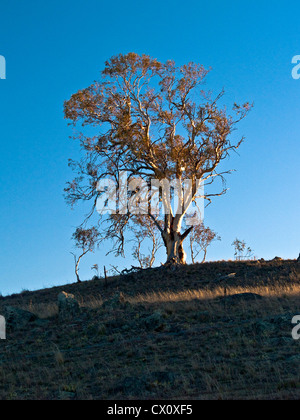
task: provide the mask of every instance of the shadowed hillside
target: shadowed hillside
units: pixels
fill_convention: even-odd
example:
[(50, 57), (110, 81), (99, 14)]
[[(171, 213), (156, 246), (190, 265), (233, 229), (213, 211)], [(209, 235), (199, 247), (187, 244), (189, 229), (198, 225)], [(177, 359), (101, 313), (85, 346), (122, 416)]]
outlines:
[[(187, 266), (174, 270), (160, 268), (109, 278), (106, 284), (102, 279), (5, 297), (0, 299), (0, 314), (9, 314), (7, 340), (0, 342), (0, 399), (260, 399), (296, 399), (300, 397), (299, 367), (300, 363), (300, 342), (292, 339), (292, 318), (300, 313), (300, 264), (294, 260), (286, 261), (276, 259), (272, 261), (218, 262)], [(58, 308), (58, 295), (63, 291), (74, 296), (80, 306), (69, 313)], [(16, 308), (31, 312), (17, 312)]]

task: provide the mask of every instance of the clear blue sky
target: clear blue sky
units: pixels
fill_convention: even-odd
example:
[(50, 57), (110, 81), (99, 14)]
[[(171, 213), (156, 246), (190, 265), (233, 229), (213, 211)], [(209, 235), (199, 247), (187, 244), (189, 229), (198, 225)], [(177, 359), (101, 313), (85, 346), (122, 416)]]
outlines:
[[(63, 116), (63, 101), (79, 89), (87, 86), (97, 78), (105, 60), (116, 54), (129, 52), (146, 53), (162, 61), (173, 59), (178, 65), (193, 61), (214, 68), (208, 79), (208, 86), (218, 92), (224, 85), (228, 104), (234, 102), (253, 101), (256, 107), (241, 125), (239, 133), (246, 135), (246, 141), (240, 150), (240, 156), (232, 156), (227, 166), (238, 170), (227, 179), (230, 190), (226, 196), (216, 199), (206, 212), (206, 223), (223, 237), (221, 242), (211, 246), (208, 256), (209, 260), (233, 258), (232, 241), (237, 237), (244, 240), (254, 249), (257, 256), (268, 259), (277, 256), (295, 258), (300, 253), (299, 228), (300, 80), (296, 81), (291, 76), (293, 56), (300, 54), (300, 1), (265, 0), (246, 2), (236, 0), (150, 1), (55, 0), (47, 1), (0, 0), (0, 55), (5, 56), (7, 63), (7, 80), (0, 80), (0, 171), (1, 175), (0, 226), (1, 251), (0, 256), (0, 290), (3, 294), (74, 282), (71, 234), (82, 219), (82, 210), (71, 211), (63, 200), (63, 187), (72, 176), (67, 164), (68, 158), (78, 156), (78, 145), (67, 138), (71, 133)], [(124, 267), (126, 262), (105, 257), (105, 251), (101, 250), (82, 262), (81, 276), (86, 279), (92, 276), (90, 267), (97, 262), (100, 266), (114, 264)]]

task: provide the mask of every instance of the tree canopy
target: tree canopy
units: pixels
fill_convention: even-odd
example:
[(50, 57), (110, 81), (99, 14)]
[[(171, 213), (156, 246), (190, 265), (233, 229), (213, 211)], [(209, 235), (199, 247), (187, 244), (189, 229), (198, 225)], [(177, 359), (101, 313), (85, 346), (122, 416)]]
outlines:
[[(100, 181), (106, 178), (113, 179), (120, 187), (120, 173), (126, 172), (129, 181), (136, 177), (142, 179), (148, 187), (152, 180), (178, 182), (178, 207), (174, 210), (167, 194), (161, 193), (160, 199), (164, 211), (162, 215), (152, 214), (150, 203), (145, 217), (151, 219), (160, 233), (167, 252), (167, 262), (183, 263), (185, 259), (183, 248), (183, 241), (193, 229), (193, 225), (182, 231), (184, 217), (197, 196), (199, 183), (209, 183), (228, 172), (218, 172), (218, 165), (229, 156), (230, 152), (237, 149), (244, 138), (232, 143), (232, 134), (236, 126), (247, 114), (252, 106), (248, 103), (241, 105), (233, 104), (231, 112), (219, 104), (224, 91), (215, 96), (209, 91), (202, 89), (208, 72), (202, 65), (191, 63), (177, 67), (173, 61), (162, 63), (146, 55), (140, 56), (134, 53), (112, 57), (106, 64), (101, 74), (101, 79), (85, 89), (78, 91), (65, 104), (65, 116), (73, 125), (82, 127), (75, 137), (79, 140), (83, 153), (83, 158), (79, 162), (69, 161), (78, 175), (66, 187), (67, 201), (72, 205), (80, 200), (91, 201), (92, 205), (90, 216), (96, 210), (97, 201), (103, 192), (98, 187)], [(113, 240), (116, 253), (122, 253), (124, 249), (124, 234), (135, 216), (129, 212), (117, 212), (106, 217), (101, 223), (102, 238)], [(186, 181), (190, 182), (189, 194), (185, 195), (183, 186)], [(210, 194), (202, 194), (202, 198), (210, 200)], [(220, 192), (216, 195), (225, 193), (225, 189)], [(129, 194), (137, 193), (139, 188)]]

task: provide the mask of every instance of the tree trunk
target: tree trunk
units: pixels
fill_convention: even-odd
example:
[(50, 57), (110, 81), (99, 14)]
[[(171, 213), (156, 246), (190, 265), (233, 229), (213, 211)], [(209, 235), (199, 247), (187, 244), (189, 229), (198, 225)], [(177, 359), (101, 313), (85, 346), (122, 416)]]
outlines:
[(183, 235), (182, 235), (178, 232), (173, 232), (169, 233), (164, 233), (163, 236), (164, 243), (166, 248), (167, 256), (167, 265), (181, 265), (186, 264), (186, 254), (183, 248)]
[(186, 264), (186, 254), (183, 248), (183, 243), (194, 227), (192, 226), (188, 229), (182, 234), (180, 233), (181, 231), (183, 216), (183, 214), (179, 214), (174, 217), (166, 214), (165, 219), (165, 228), (161, 232), (167, 255), (167, 260), (166, 265), (181, 265)]
[(75, 267), (75, 273), (77, 280), (78, 283), (82, 283), (81, 282), (79, 275), (79, 264), (81, 259), (83, 255), (86, 255), (84, 254), (83, 254), (77, 259), (76, 255), (72, 253), (73, 257), (74, 257)]
[(77, 262), (76, 263), (75, 268), (75, 272), (77, 280), (77, 283), (81, 283), (81, 281), (79, 275), (79, 265), (81, 257), (79, 257)]
[(201, 263), (203, 264), (206, 260), (207, 253), (207, 249), (204, 250), (204, 255)]

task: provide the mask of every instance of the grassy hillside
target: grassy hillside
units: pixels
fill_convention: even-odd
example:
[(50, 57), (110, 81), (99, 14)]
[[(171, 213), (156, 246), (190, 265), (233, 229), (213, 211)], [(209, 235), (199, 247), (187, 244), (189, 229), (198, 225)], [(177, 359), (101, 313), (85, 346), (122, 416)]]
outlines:
[[(9, 306), (24, 309), (35, 314), (38, 318), (26, 324), (21, 322), (7, 328), (7, 341), (0, 341), (0, 399), (296, 399), (300, 397), (300, 342), (292, 339), (292, 318), (300, 313), (300, 264), (295, 261), (274, 260), (269, 262), (218, 262), (183, 267), (174, 271), (167, 269), (155, 269), (108, 279), (106, 286), (102, 279), (0, 298), (0, 315)], [(80, 305), (80, 310), (72, 316), (64, 317), (58, 312), (57, 297), (61, 291), (74, 294)]]

